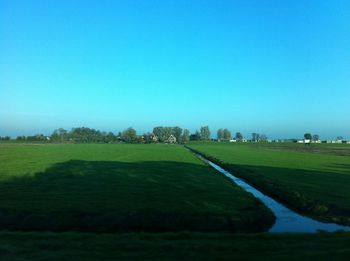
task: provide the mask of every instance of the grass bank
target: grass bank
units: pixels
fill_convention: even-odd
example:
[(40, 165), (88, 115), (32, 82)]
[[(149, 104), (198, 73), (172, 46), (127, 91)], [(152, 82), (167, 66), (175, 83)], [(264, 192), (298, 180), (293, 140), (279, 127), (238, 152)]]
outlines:
[(221, 143), (199, 143), (191, 143), (189, 147), (201, 153), (210, 159), (267, 194), (299, 212), (315, 217), (321, 220), (335, 222), (341, 224), (350, 225), (350, 158), (348, 153), (350, 146), (345, 144), (342, 146), (335, 146), (324, 144), (314, 144), (308, 148), (301, 144), (243, 144)]

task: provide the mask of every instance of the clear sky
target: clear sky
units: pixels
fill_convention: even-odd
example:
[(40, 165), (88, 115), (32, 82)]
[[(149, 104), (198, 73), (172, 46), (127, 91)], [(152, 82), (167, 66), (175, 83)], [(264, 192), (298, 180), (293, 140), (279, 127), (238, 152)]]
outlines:
[(84, 126), (105, 130), (118, 131), (133, 125), (140, 133), (151, 130), (156, 125), (172, 126), (176, 125), (193, 131), (203, 125), (208, 125), (214, 133), (218, 127), (227, 127), (233, 132), (240, 131), (247, 136), (252, 132), (265, 133), (270, 138), (302, 137), (305, 132), (317, 133), (322, 138), (334, 138), (339, 135), (350, 139), (350, 1), (243, 0), (239, 1), (172, 0), (74, 1), (30, 1), (0, 0), (0, 135), (30, 135), (38, 133), (50, 134), (54, 129)]

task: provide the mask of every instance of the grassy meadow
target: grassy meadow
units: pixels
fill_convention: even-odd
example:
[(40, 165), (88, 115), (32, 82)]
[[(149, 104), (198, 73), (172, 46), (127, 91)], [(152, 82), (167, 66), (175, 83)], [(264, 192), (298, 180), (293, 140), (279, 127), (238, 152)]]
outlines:
[(350, 233), (287, 234), (250, 234), (181, 232), (175, 233), (160, 233), (156, 234), (146, 233), (111, 234), (70, 233), (22, 232), (0, 232), (0, 260), (5, 261), (22, 261), (33, 260), (37, 261), (50, 260), (72, 260), (76, 261), (83, 260), (259, 260), (263, 258), (267, 260), (350, 260)]
[(176, 231), (236, 231), (253, 232), (266, 230), (274, 223), (274, 215), (262, 203), (216, 172), (183, 147), (177, 145), (155, 144), (24, 144), (0, 143), (0, 229), (36, 231), (73, 231), (96, 232), (133, 232), (144, 231), (153, 232)]
[(344, 144), (312, 144), (307, 147), (303, 144), (285, 143), (214, 143), (210, 142), (204, 143), (197, 142), (189, 145), (189, 147), (199, 152), (266, 193), (274, 198), (299, 211), (322, 220), (329, 221), (350, 225), (350, 145)]

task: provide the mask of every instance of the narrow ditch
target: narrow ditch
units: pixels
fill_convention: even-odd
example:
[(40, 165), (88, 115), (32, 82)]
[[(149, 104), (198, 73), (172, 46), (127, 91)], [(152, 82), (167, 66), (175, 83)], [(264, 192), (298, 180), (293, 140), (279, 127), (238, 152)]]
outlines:
[(276, 217), (276, 221), (274, 225), (270, 228), (269, 232), (277, 233), (288, 232), (299, 232), (314, 233), (320, 231), (334, 232), (341, 230), (346, 231), (350, 231), (350, 226), (346, 226), (340, 225), (333, 223), (327, 223), (321, 222), (311, 218), (299, 214), (274, 200), (274, 199), (264, 194), (247, 183), (239, 178), (235, 177), (234, 175), (202, 156), (191, 150), (194, 154), (202, 160), (208, 163), (212, 167), (219, 172), (226, 176), (236, 184), (241, 187), (246, 191), (250, 193), (255, 197), (262, 201), (268, 208), (270, 208)]

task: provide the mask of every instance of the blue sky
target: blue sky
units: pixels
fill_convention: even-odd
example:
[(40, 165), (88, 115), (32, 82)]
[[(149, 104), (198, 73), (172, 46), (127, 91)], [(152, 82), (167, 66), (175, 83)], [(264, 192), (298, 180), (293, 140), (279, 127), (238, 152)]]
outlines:
[(339, 135), (350, 138), (350, 1), (281, 1), (277, 0), (207, 1), (151, 1), (34, 1), (0, 0), (0, 135), (11, 135), (43, 133), (48, 134), (58, 127), (67, 128), (85, 126), (106, 130), (119, 131), (132, 125), (140, 133), (147, 131), (158, 125), (178, 125), (193, 131), (203, 125), (209, 125), (213, 133), (220, 127), (227, 127), (233, 132), (240, 131), (247, 136), (252, 132), (266, 133), (271, 138), (301, 137), (306, 132), (318, 133), (323, 138), (333, 138)]

